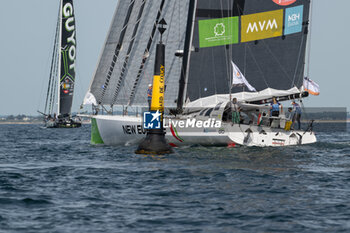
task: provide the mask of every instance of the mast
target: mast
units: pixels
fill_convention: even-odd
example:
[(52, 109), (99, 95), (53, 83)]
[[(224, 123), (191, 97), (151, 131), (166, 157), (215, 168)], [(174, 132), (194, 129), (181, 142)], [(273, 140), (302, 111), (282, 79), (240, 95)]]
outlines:
[(177, 103), (177, 109), (180, 110), (182, 109), (185, 96), (186, 92), (187, 85), (186, 85), (188, 74), (188, 69), (190, 61), (191, 45), (192, 45), (193, 35), (195, 17), (195, 13), (197, 2), (197, 0), (190, 0), (189, 6), (187, 23), (186, 32), (186, 36), (184, 48), (184, 54), (182, 64), (181, 72), (181, 76), (179, 82), (179, 89)]
[(314, 1), (310, 0), (310, 7), (309, 14), (308, 31), (308, 35), (309, 33), (307, 45), (308, 46), (307, 59), (307, 70), (306, 75), (308, 78), (310, 71), (310, 65), (311, 49), (311, 38), (312, 34), (311, 32), (312, 16), (313, 6), (313, 2)]
[(61, 115), (60, 114), (60, 87), (61, 69), (61, 54), (62, 36), (62, 14), (63, 0), (60, 0), (59, 19), (59, 34), (58, 49), (58, 66), (57, 83), (57, 108), (57, 116)]

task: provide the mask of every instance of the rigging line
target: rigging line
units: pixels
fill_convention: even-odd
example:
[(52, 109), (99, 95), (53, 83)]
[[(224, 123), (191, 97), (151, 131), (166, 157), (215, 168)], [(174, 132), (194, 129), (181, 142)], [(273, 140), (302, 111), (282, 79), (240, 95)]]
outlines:
[(57, 20), (55, 36), (54, 43), (54, 48), (53, 48), (51, 64), (50, 71), (48, 87), (47, 94), (46, 98), (45, 105), (44, 113), (46, 113), (47, 107), (50, 91), (51, 84), (52, 80), (53, 77), (52, 77), (54, 66), (55, 56), (57, 48), (58, 33), (60, 21), (59, 18), (60, 12), (59, 10), (58, 20)]
[[(166, 37), (166, 39), (164, 44), (167, 45), (168, 43), (169, 38), (170, 40), (174, 38), (170, 38), (169, 36), (173, 23), (173, 21), (175, 10), (173, 10), (171, 14), (170, 21), (170, 23), (168, 23), (169, 27), (168, 25), (168, 30), (166, 30), (166, 36), (165, 35), (162, 37)], [(171, 8), (170, 9), (175, 9), (175, 6), (176, 2), (174, 2), (174, 6)], [(176, 41), (175, 39), (174, 41)]]
[(311, 32), (312, 26), (311, 28), (312, 21), (313, 5), (313, 0), (310, 0), (310, 4), (309, 6), (310, 8), (309, 13), (308, 30), (309, 35), (308, 46), (309, 44), (308, 48), (308, 52), (307, 67), (307, 72), (306, 74), (308, 78), (310, 71), (310, 66), (311, 50), (311, 38), (312, 34)]
[[(52, 82), (50, 88), (51, 89), (50, 92), (49, 103), (48, 110), (50, 114), (51, 114), (53, 110), (53, 105), (55, 104), (53, 104), (55, 97), (56, 93), (56, 89), (55, 86), (58, 85), (56, 80), (57, 80), (56, 76), (58, 75), (55, 67), (54, 70), (55, 68), (54, 72), (54, 76), (52, 78)], [(57, 62), (56, 60), (55, 62)]]
[(56, 86), (58, 85), (56, 81), (58, 76), (57, 69), (58, 65), (57, 50), (56, 53), (53, 59), (54, 59), (54, 64), (52, 70), (53, 68), (51, 79), (51, 83), (49, 87), (50, 89), (49, 104), (48, 109), (51, 114), (52, 111), (52, 106), (55, 98), (56, 90), (57, 89)]
[[(225, 55), (226, 71), (226, 81), (230, 82), (230, 66), (229, 68), (230, 62), (227, 60), (229, 59), (228, 55), (229, 57), (229, 52), (226, 50), (229, 50), (229, 45), (226, 45), (222, 47), (224, 51)], [(224, 16), (223, 6), (223, 2), (222, 1), (224, 0), (220, 0), (221, 16), (222, 19)], [(213, 68), (215, 68), (214, 66)], [(215, 94), (217, 94), (216, 92)]]
[(196, 13), (197, 4), (197, 0), (190, 0), (188, 10), (186, 27), (185, 34), (184, 48), (180, 75), (179, 84), (179, 88), (177, 102), (177, 109), (180, 110), (182, 109), (184, 102), (184, 98), (186, 98), (187, 86), (188, 79), (189, 73), (190, 60), (191, 54), (191, 49), (193, 40), (194, 28)]
[(301, 58), (302, 49), (304, 44), (304, 33), (302, 33), (301, 43), (300, 46), (299, 50), (298, 59), (297, 61), (295, 70), (293, 79), (291, 87), (295, 86), (295, 81), (297, 74), (299, 62), (300, 62)]
[(104, 97), (105, 93), (110, 81), (112, 74), (114, 70), (115, 65), (119, 56), (120, 50), (121, 50), (124, 39), (128, 26), (131, 14), (132, 13), (135, 1), (136, 0), (131, 0), (130, 5), (129, 3), (128, 11), (124, 20), (124, 23), (122, 29), (120, 33), (118, 42), (116, 46), (112, 61), (108, 71), (106, 79), (101, 92), (98, 98), (98, 102), (100, 105)]
[[(298, 83), (303, 83), (303, 79), (305, 74), (305, 65), (307, 65), (307, 70), (306, 76), (309, 76), (310, 63), (311, 47), (311, 26), (312, 8), (312, 1), (310, 1), (309, 10), (309, 19), (310, 20), (306, 21), (306, 26), (303, 31), (304, 31), (302, 39), (302, 42), (304, 42), (304, 47), (308, 46), (307, 58), (306, 57), (306, 53), (304, 53), (304, 58), (303, 67), (300, 71), (299, 79), (298, 80), (297, 79)], [(309, 38), (308, 40), (308, 36), (309, 34)], [(306, 49), (305, 47), (305, 49), (304, 52)], [(307, 61), (305, 60), (307, 59)], [(307, 64), (305, 63), (307, 62)], [(307, 38), (304, 38), (305, 37)], [(301, 57), (300, 58), (301, 60)]]
[[(177, 40), (175, 38), (174, 41), (171, 41), (171, 39), (173, 39), (170, 35), (169, 37), (170, 31), (170, 29), (168, 30), (169, 32), (166, 39), (166, 44), (168, 44), (168, 40), (170, 39), (170, 43), (178, 44), (177, 45), (176, 49), (181, 49), (181, 42), (183, 42), (185, 37), (185, 32), (181, 33), (180, 28), (179, 26), (178, 29), (178, 36), (179, 36)], [(170, 72), (173, 68), (177, 58), (176, 56), (172, 56), (173, 58), (171, 63), (170, 68), (168, 73), (172, 73)], [(173, 11), (171, 17), (170, 21), (169, 28), (173, 28), (172, 27), (174, 20), (175, 17), (174, 16), (175, 11)], [(177, 1), (179, 10), (179, 18), (180, 16), (181, 15), (180, 12), (181, 12), (180, 9), (181, 5), (180, 5), (179, 1)], [(166, 84), (169, 80), (169, 78), (165, 79)], [(174, 5), (172, 9), (176, 7), (175, 5), (176, 3), (174, 3)], [(180, 22), (180, 18), (179, 19), (178, 17), (178, 22)], [(176, 21), (175, 22), (176, 24)]]
[[(229, 89), (231, 89), (232, 83), (233, 70), (232, 69), (231, 62), (229, 61), (227, 61), (228, 65), (228, 73), (229, 73), (227, 78), (228, 84)], [(229, 60), (233, 61), (232, 60), (233, 58), (232, 53), (233, 55), (232, 46), (230, 43), (229, 45), (227, 45), (228, 54)], [(227, 8), (229, 13), (229, 17), (231, 17), (233, 16), (233, 12), (234, 2), (231, 9), (229, 1), (227, 1)], [(232, 30), (232, 25), (230, 20), (228, 24), (230, 29)], [(230, 93), (230, 90), (229, 91)]]
[(252, 51), (251, 50), (250, 45), (249, 47), (249, 43), (248, 45), (247, 43), (250, 54), (252, 57), (258, 69), (262, 76), (263, 80), (265, 83), (267, 87), (269, 87), (267, 82), (266, 81), (265, 77), (264, 76), (264, 72), (263, 74), (262, 70), (259, 65)]
[(246, 71), (247, 61), (246, 63), (247, 59), (247, 43), (245, 43), (244, 48), (245, 52), (244, 53), (244, 76), (246, 76)]
[[(214, 59), (211, 59), (212, 60), (212, 64), (213, 68), (212, 70), (214, 75), (213, 74), (214, 78), (214, 82), (215, 94), (217, 94), (217, 88), (216, 81), (217, 83), (216, 77), (215, 66)], [(211, 48), (212, 56), (212, 58), (214, 57), (213, 52), (213, 48)], [(204, 57), (203, 55), (201, 59), (204, 59)], [(201, 64), (204, 64), (204, 62), (201, 62)]]
[(134, 45), (135, 40), (137, 32), (141, 19), (146, 1), (147, 0), (143, 0), (142, 3), (141, 7), (140, 7), (136, 22), (131, 38), (126, 56), (125, 57), (123, 65), (119, 78), (117, 82), (117, 86), (115, 90), (114, 96), (111, 105), (112, 105), (115, 103), (118, 96), (121, 85), (123, 84), (125, 79), (123, 78), (125, 77), (124, 72), (128, 72), (126, 70), (127, 68), (131, 52)]
[(270, 48), (266, 43), (264, 40), (260, 40), (264, 43), (263, 44), (267, 50), (272, 56), (275, 61), (276, 61), (280, 68), (288, 79), (293, 82), (291, 78), (289, 77), (288, 73), (284, 68), (280, 62), (279, 58), (278, 60), (277, 58), (273, 53)]
[(59, 37), (58, 35), (57, 37), (56, 48), (54, 56), (53, 69), (52, 80), (51, 85), (49, 105), (49, 109), (50, 114), (53, 112), (54, 104), (57, 95), (57, 91), (58, 81), (57, 83), (58, 77), (58, 69), (59, 69), (58, 65), (59, 61), (58, 61), (61, 48), (57, 48), (59, 47), (59, 41), (58, 43)]
[[(50, 64), (49, 81), (47, 84), (47, 87), (45, 103), (44, 108), (44, 113), (47, 113), (47, 109), (49, 104), (48, 101), (49, 101), (51, 92), (50, 91), (52, 79), (53, 79), (52, 74), (53, 66), (52, 61), (54, 60), (55, 52), (57, 50), (55, 50), (57, 34), (57, 30), (59, 20), (58, 20), (57, 20), (55, 29), (53, 35), (54, 47), (52, 51), (53, 52), (49, 54), (49, 58), (45, 61), (48, 62), (48, 60)], [(46, 82), (41, 82), (42, 84), (41, 89), (40, 96), (43, 96), (44, 83)], [(38, 105), (38, 110), (40, 107), (40, 100), (39, 98)], [(47, 62), (45, 67), (49, 67), (48, 66)], [(59, 19), (59, 14), (61, 13), (58, 13), (58, 17), (57, 18)], [(45, 77), (45, 75), (42, 76)], [(51, 60), (50, 58), (51, 56)]]

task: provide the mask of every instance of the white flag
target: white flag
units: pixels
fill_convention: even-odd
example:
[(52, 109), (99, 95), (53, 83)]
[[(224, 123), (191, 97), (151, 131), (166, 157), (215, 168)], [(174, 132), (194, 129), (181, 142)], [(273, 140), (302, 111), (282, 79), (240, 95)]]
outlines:
[(232, 86), (240, 86), (245, 85), (251, 91), (255, 91), (256, 93), (256, 89), (248, 83), (244, 76), (236, 65), (231, 61), (233, 69), (233, 73)]
[(304, 90), (313, 95), (319, 95), (320, 93), (319, 85), (310, 79), (306, 77), (304, 77), (303, 86), (304, 86)]

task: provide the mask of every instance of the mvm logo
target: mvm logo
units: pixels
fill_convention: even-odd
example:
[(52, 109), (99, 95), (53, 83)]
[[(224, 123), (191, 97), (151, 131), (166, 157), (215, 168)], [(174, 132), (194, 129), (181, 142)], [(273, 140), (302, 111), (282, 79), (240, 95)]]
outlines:
[[(267, 30), (265, 31), (276, 29), (278, 29), (278, 27), (277, 23), (275, 19), (271, 20), (268, 20), (267, 24), (266, 21), (267, 20), (261, 21), (259, 21), (258, 24), (256, 22), (252, 23), (249, 23), (247, 30), (247, 33), (252, 32), (257, 32)], [(266, 28), (265, 26), (266, 24)]]
[(247, 15), (241, 17), (242, 22), (241, 29), (241, 42), (245, 42), (264, 39), (269, 38), (280, 36), (282, 35), (283, 27), (283, 9), (279, 10), (255, 14)]

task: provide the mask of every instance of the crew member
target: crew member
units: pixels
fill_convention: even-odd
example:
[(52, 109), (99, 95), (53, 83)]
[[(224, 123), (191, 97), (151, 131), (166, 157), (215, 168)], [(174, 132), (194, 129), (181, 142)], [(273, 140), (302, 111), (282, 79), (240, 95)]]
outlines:
[(233, 98), (232, 101), (232, 122), (234, 123), (238, 123), (239, 125), (240, 121), (240, 105), (238, 103), (237, 98)]
[(300, 131), (301, 125), (301, 120), (300, 122), (301, 116), (302, 111), (300, 105), (293, 100), (292, 102), (293, 110), (294, 114), (292, 122), (292, 126), (294, 127), (294, 124), (296, 120), (298, 123), (298, 128)]
[(283, 108), (281, 104), (278, 102), (277, 102), (276, 98), (273, 98), (270, 109), (270, 113), (272, 114), (269, 114), (273, 117), (278, 117), (280, 113), (280, 106), (281, 108), (281, 113), (283, 112)]

